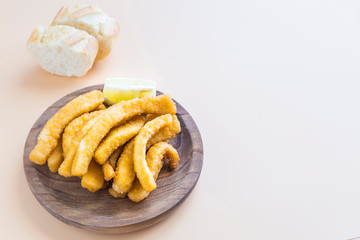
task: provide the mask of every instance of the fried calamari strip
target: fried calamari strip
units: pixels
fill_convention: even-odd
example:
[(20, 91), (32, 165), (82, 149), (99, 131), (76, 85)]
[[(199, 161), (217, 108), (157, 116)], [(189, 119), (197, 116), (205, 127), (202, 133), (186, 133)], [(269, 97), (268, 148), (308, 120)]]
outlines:
[(120, 147), (112, 153), (112, 154), (107, 161), (112, 168), (115, 169), (116, 165), (117, 162), (120, 155), (123, 150), (123, 146)]
[(145, 117), (145, 122), (148, 122), (154, 119), (159, 116), (161, 115), (151, 114), (147, 114)]
[(68, 103), (57, 112), (53, 117), (49, 119), (40, 133), (37, 139), (37, 143), (36, 145), (30, 154), (29, 159), (37, 164), (44, 164), (51, 153), (55, 148), (60, 137), (63, 132), (64, 128), (74, 119), (84, 113), (89, 112), (93, 110), (101, 104), (104, 100), (102, 92), (95, 90), (79, 96)]
[(136, 115), (151, 113), (154, 114), (165, 114), (169, 113), (173, 115), (176, 113), (176, 107), (169, 95), (161, 95), (156, 97), (148, 97), (126, 101), (113, 105), (107, 109), (102, 117), (96, 123), (93, 127), (86, 135), (84, 139), (80, 142), (73, 164), (73, 174), (76, 176), (81, 176), (85, 174), (96, 149), (102, 140), (111, 129), (120, 123), (125, 121)]
[(104, 174), (104, 178), (106, 181), (110, 181), (111, 179), (115, 177), (115, 173), (114, 169), (107, 160), (102, 166), (102, 170)]
[[(139, 202), (146, 198), (151, 193), (147, 191), (142, 187), (142, 186), (138, 178), (136, 178), (130, 190), (127, 195), (130, 200), (134, 202)], [(161, 168), (163, 164), (163, 161), (159, 161), (161, 162)]]
[(114, 190), (120, 194), (126, 194), (130, 189), (132, 185), (135, 178), (134, 161), (133, 159), (134, 155), (134, 148), (135, 138), (133, 138), (130, 142), (126, 144), (123, 151), (118, 160), (115, 172), (115, 174), (112, 187)]
[(134, 149), (134, 167), (136, 175), (144, 189), (150, 192), (156, 188), (156, 184), (154, 179), (147, 164), (146, 159), (146, 147), (148, 140), (162, 128), (171, 124), (172, 122), (172, 117), (169, 113), (156, 118), (151, 121), (146, 123), (139, 133), (135, 138)]
[(100, 165), (95, 162), (97, 161), (92, 160), (89, 166), (88, 171), (83, 177), (82, 176), (81, 183), (82, 187), (87, 189), (92, 192), (96, 192), (97, 191), (103, 187), (105, 182), (104, 179), (104, 175)]
[(62, 143), (61, 138), (60, 138), (56, 147), (51, 153), (48, 159), (47, 163), (49, 168), (52, 173), (56, 173), (57, 172), (60, 165), (63, 162), (64, 158), (63, 154)]
[(126, 197), (126, 193), (124, 194), (119, 193), (114, 190), (113, 188), (109, 188), (108, 192), (111, 193), (109, 194), (116, 198), (124, 198)]
[(115, 172), (114, 170), (116, 166), (116, 163), (119, 157), (122, 150), (122, 148), (120, 147), (112, 153), (108, 160), (102, 165), (102, 169), (104, 173), (104, 177), (106, 181), (110, 181), (115, 176)]
[(125, 123), (117, 127), (112, 129), (99, 145), (94, 154), (94, 158), (99, 164), (103, 164), (115, 150), (124, 144), (136, 135), (140, 130), (145, 122), (145, 118), (140, 115), (135, 116)]
[(100, 104), (95, 110), (103, 110), (107, 109), (105, 105), (104, 104)]
[(149, 148), (156, 143), (167, 140), (174, 137), (177, 134), (181, 131), (180, 123), (177, 118), (176, 115), (173, 115), (172, 118), (172, 122), (170, 125), (163, 127), (165, 128), (160, 129), (158, 133), (157, 133), (152, 137), (151, 137), (147, 143), (147, 149)]
[(62, 144), (64, 155), (65, 156), (67, 155), (72, 141), (76, 136), (76, 135), (87, 122), (94, 117), (94, 115), (98, 114), (96, 110), (95, 112), (87, 113), (81, 115), (70, 122), (65, 129), (62, 138)]
[[(169, 168), (175, 168), (179, 160), (179, 156), (175, 148), (174, 149), (171, 145), (164, 142), (159, 142), (151, 147), (148, 151), (146, 155), (147, 164), (151, 172), (153, 178), (156, 180), (165, 161), (164, 157), (169, 159)], [(145, 190), (140, 183), (140, 182), (137, 178), (128, 194), (129, 199), (135, 202), (140, 202), (148, 196), (150, 192)]]
[(68, 151), (65, 156), (65, 158), (58, 171), (59, 174), (65, 177), (69, 177), (73, 175), (72, 174), (71, 171), (74, 158), (79, 144), (86, 134), (93, 126), (99, 118), (104, 112), (106, 110), (101, 110), (93, 113), (92, 114), (93, 118), (88, 121), (81, 129), (76, 135), (76, 137), (72, 139), (71, 144), (69, 147)]

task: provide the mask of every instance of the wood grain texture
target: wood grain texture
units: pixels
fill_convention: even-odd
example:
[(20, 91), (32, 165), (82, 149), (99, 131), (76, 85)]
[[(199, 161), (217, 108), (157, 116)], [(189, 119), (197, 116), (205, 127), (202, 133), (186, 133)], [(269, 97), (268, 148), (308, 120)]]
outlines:
[(53, 104), (42, 114), (34, 124), (30, 131), (25, 144), (23, 159), (24, 171), (30, 188), (37, 200), (47, 211), (60, 220), (68, 224), (85, 229), (108, 233), (122, 233), (134, 231), (148, 227), (159, 222), (164, 219), (181, 203), (185, 200), (195, 186), (199, 177), (203, 161), (203, 149), (202, 140), (198, 128), (190, 115), (181, 105), (176, 102), (178, 118), (181, 124), (182, 131), (169, 142), (178, 150), (180, 161), (176, 169), (171, 170), (166, 163), (161, 171), (157, 183), (157, 188), (146, 199), (139, 203), (135, 203), (127, 199), (117, 199), (112, 197), (106, 189), (93, 193), (81, 187), (80, 179), (76, 177), (66, 178), (56, 173), (51, 173), (46, 165), (37, 165), (29, 160), (29, 155), (36, 143), (37, 137), (46, 122), (50, 118), (65, 104), (81, 94), (96, 89), (101, 91), (104, 85), (95, 85), (70, 93)]

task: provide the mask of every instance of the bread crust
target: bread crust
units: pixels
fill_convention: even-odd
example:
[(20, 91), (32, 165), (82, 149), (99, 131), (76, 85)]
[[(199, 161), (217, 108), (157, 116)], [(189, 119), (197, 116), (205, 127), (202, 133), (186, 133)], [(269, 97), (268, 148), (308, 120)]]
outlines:
[(117, 21), (114, 26), (113, 24), (112, 30), (111, 28), (111, 31), (110, 31), (108, 36), (111, 38), (117, 38), (120, 32), (120, 25)]
[(38, 28), (35, 28), (32, 32), (27, 42), (28, 43), (34, 42), (38, 40), (40, 31), (39, 30)]
[(69, 7), (67, 6), (62, 6), (53, 20), (51, 24), (51, 25), (55, 25), (54, 23), (63, 17), (67, 12)]
[[(77, 5), (70, 6), (62, 6), (51, 23), (50, 27), (38, 27), (33, 30), (27, 42), (27, 48), (30, 53), (46, 71), (54, 74), (68, 76), (83, 76), (92, 66), (95, 59), (102, 59), (109, 55), (116, 40), (120, 32), (120, 24), (114, 19), (110, 17), (99, 8), (93, 5)], [(76, 70), (77, 66), (80, 69)]]
[(88, 55), (91, 59), (95, 59), (97, 55), (99, 46), (98, 42), (96, 38), (90, 38), (84, 49), (84, 53)]
[(74, 33), (69, 34), (64, 38), (64, 42), (69, 46), (70, 46), (70, 47), (79, 42), (82, 40), (83, 40), (89, 36), (84, 32), (82, 31), (75, 31), (77, 32), (72, 32)]
[(89, 5), (90, 6), (85, 6), (81, 8), (69, 15), (69, 17), (75, 18), (79, 18), (86, 15), (96, 13), (93, 6)]
[(27, 42), (27, 48), (30, 54), (32, 55), (42, 68), (51, 73), (64, 76), (83, 76), (90, 70), (96, 57), (99, 48), (97, 39), (85, 32), (69, 26), (63, 26), (57, 25), (55, 26), (45, 27), (39, 26), (32, 32)]
[(62, 7), (59, 11), (57, 15), (52, 22), (52, 25), (65, 25), (72, 26), (76, 28), (87, 32), (93, 36), (98, 39), (99, 45), (99, 50), (96, 59), (99, 60), (104, 58), (109, 55), (118, 36), (120, 31), (120, 24), (114, 19), (108, 16), (107, 14), (97, 7), (93, 5), (72, 5), (74, 6)]

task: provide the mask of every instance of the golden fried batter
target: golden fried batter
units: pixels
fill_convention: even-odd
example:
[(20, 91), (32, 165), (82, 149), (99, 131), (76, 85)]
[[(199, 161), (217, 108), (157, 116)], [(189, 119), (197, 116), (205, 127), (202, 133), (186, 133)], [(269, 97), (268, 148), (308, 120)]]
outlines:
[(65, 129), (62, 138), (62, 144), (64, 155), (65, 156), (66, 156), (68, 152), (71, 145), (71, 141), (75, 138), (76, 135), (87, 122), (91, 119), (97, 114), (98, 114), (96, 110), (95, 112), (87, 113), (81, 115), (70, 122)]
[(107, 160), (102, 166), (102, 170), (104, 174), (104, 178), (106, 181), (110, 181), (111, 179), (115, 177), (115, 173), (114, 169)]
[(100, 165), (95, 162), (97, 161), (92, 160), (89, 166), (88, 171), (82, 178), (81, 180), (81, 184), (83, 188), (87, 188), (88, 190), (92, 192), (96, 192), (97, 191), (103, 187), (105, 182), (104, 179), (104, 175)]
[(124, 194), (119, 193), (114, 190), (113, 188), (109, 188), (108, 192), (111, 193), (109, 194), (116, 198), (124, 198), (126, 197), (126, 193)]
[(134, 154), (134, 148), (135, 138), (133, 138), (130, 142), (126, 144), (123, 151), (118, 160), (115, 172), (115, 176), (113, 182), (112, 188), (117, 192), (121, 194), (126, 194), (130, 189), (132, 185), (135, 178), (134, 162), (133, 158)]
[[(146, 198), (151, 193), (147, 191), (142, 187), (142, 186), (138, 178), (136, 178), (130, 190), (127, 195), (130, 200), (134, 202), (139, 202)], [(163, 163), (163, 161), (159, 161), (161, 162), (161, 168)]]
[(115, 150), (124, 144), (136, 135), (141, 129), (145, 122), (145, 118), (140, 115), (135, 116), (125, 123), (117, 127), (112, 129), (102, 141), (99, 145), (94, 154), (94, 158), (99, 164), (103, 164)]
[(74, 119), (84, 113), (89, 112), (93, 110), (101, 104), (104, 100), (102, 92), (95, 90), (84, 94), (74, 99), (68, 103), (57, 112), (53, 117), (49, 119), (40, 133), (38, 137), (36, 145), (30, 154), (29, 159), (37, 164), (44, 164), (51, 153), (55, 148), (65, 127)]
[(151, 113), (154, 114), (165, 114), (169, 113), (173, 115), (176, 113), (176, 107), (169, 95), (161, 95), (156, 97), (148, 97), (139, 99), (135, 99), (118, 103), (108, 108), (104, 114), (96, 123), (90, 131), (86, 135), (84, 139), (80, 143), (73, 164), (73, 174), (77, 176), (81, 176), (85, 174), (96, 149), (102, 140), (111, 129), (120, 123), (125, 121), (136, 115)]
[(151, 114), (147, 114), (145, 118), (145, 122), (148, 122), (154, 119), (159, 116), (161, 115)]
[(102, 165), (102, 169), (104, 173), (104, 177), (106, 181), (110, 181), (115, 176), (115, 172), (114, 170), (116, 166), (116, 163), (119, 157), (122, 150), (122, 148), (120, 147), (112, 153), (108, 160)]
[(103, 114), (105, 110), (101, 110), (93, 113), (92, 114), (93, 118), (88, 121), (81, 129), (72, 140), (67, 153), (66, 152), (65, 158), (58, 171), (60, 175), (67, 177), (73, 176), (72, 175), (71, 170), (73, 162), (79, 142), (83, 139), (86, 134), (96, 122), (99, 117)]
[(150, 192), (156, 188), (156, 184), (154, 179), (147, 165), (145, 154), (146, 154), (146, 147), (148, 140), (162, 128), (171, 124), (172, 122), (172, 117), (169, 113), (156, 118), (151, 121), (146, 123), (139, 133), (135, 138), (134, 151), (134, 167), (136, 175), (144, 189)]
[[(177, 151), (170, 145), (164, 142), (159, 142), (151, 147), (148, 151), (146, 155), (146, 160), (149, 168), (151, 172), (153, 178), (156, 180), (164, 163), (164, 157), (169, 159), (169, 168), (176, 168), (179, 158)], [(135, 202), (140, 202), (148, 196), (150, 192), (145, 190), (140, 183), (139, 179), (136, 179), (133, 185), (128, 194), (129, 199)]]
[(152, 137), (151, 137), (147, 143), (147, 149), (149, 148), (156, 143), (167, 140), (174, 137), (177, 134), (181, 131), (180, 123), (177, 118), (176, 115), (173, 115), (172, 118), (172, 122), (170, 125), (163, 127), (165, 128), (160, 129), (158, 133), (157, 133)]
[(104, 104), (100, 104), (95, 110), (103, 110), (107, 109), (105, 105)]
[(120, 147), (112, 153), (108, 160), (107, 160), (112, 168), (115, 169), (118, 159), (120, 155), (123, 150), (123, 146)]
[(56, 173), (57, 172), (60, 165), (63, 162), (64, 158), (63, 154), (62, 143), (61, 138), (60, 138), (56, 147), (51, 153), (49, 157), (47, 162), (49, 168), (52, 173)]
[[(115, 172), (114, 180), (112, 185), (115, 190), (120, 193), (125, 193), (129, 191), (131, 187), (131, 185), (134, 181), (135, 177), (134, 162), (133, 157), (133, 145), (134, 139), (132, 141), (126, 144), (123, 152), (119, 159)], [(162, 128), (153, 136), (148, 140), (146, 148), (148, 149), (154, 144), (162, 141), (166, 141), (171, 138), (175, 136), (176, 134), (180, 132), (180, 124), (175, 114), (172, 118), (173, 122), (171, 124)], [(146, 117), (147, 122), (152, 120), (159, 115), (148, 114)], [(125, 148), (129, 150), (125, 152)]]

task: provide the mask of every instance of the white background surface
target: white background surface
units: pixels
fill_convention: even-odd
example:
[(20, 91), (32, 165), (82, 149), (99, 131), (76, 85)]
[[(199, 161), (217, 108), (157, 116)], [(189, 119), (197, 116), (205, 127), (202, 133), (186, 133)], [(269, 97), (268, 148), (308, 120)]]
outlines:
[[(116, 46), (108, 58), (95, 64), (94, 68), (84, 78), (64, 78), (51, 75), (40, 69), (25, 49), (26, 40), (35, 26), (49, 24), (59, 8), (74, 1), (0, 1), (0, 28), (2, 32), (0, 42), (0, 98), (2, 105), (0, 131), (0, 149), (2, 161), (0, 176), (0, 212), (1, 239), (24, 239), (244, 239), (248, 240), (269, 239), (348, 239), (360, 236), (359, 218), (360, 214), (360, 152), (359, 74), (360, 58), (360, 2), (353, 0), (325, 0), (183, 1), (154, 0), (150, 1), (101, 1), (96, 4), (121, 23), (121, 34)], [(64, 224), (47, 213), (34, 198), (27, 185), (23, 171), (22, 154), (25, 139), (33, 123), (44, 110), (55, 101), (70, 92), (86, 86), (102, 83), (108, 77), (142, 77), (156, 80), (161, 91), (168, 93), (191, 113), (202, 134), (205, 152), (203, 170), (196, 188), (185, 202), (165, 221), (151, 228), (134, 233), (117, 236), (87, 232)]]

